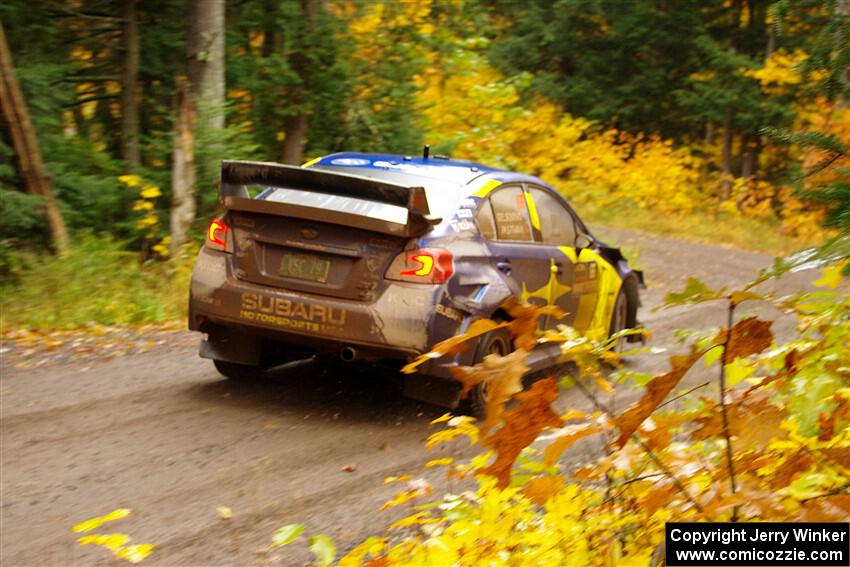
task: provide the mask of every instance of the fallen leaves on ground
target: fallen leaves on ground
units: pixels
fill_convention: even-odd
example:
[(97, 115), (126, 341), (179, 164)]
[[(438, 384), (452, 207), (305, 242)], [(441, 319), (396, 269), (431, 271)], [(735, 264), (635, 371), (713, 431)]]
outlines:
[(9, 331), (3, 334), (0, 340), (0, 359), (3, 368), (27, 369), (66, 363), (74, 361), (89, 361), (106, 360), (145, 352), (164, 347), (188, 347), (197, 345), (198, 334), (185, 331), (185, 322), (176, 321), (171, 323), (134, 326), (115, 326), (93, 325), (72, 330), (57, 330), (41, 331), (22, 329)]

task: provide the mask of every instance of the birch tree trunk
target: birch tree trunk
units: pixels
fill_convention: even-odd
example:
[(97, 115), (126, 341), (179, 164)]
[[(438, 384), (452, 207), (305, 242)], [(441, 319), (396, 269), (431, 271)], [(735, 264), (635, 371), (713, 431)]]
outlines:
[(66, 227), (56, 199), (52, 180), (46, 172), (35, 132), (15, 74), (2, 23), (0, 21), (0, 112), (6, 125), (17, 159), (20, 174), (28, 193), (42, 197), (44, 209), (55, 250), (62, 255), (68, 250), (69, 240)]
[(189, 0), (188, 73), (192, 91), (196, 98), (196, 104), (200, 114), (200, 118), (205, 127), (222, 130), (225, 122), (224, 109), (225, 94), (225, 0)]
[(194, 195), (196, 180), (196, 172), (194, 159), (195, 133), (197, 114), (190, 91), (184, 77), (178, 77), (176, 88), (175, 120), (172, 165), (172, 197), (170, 213), (170, 223), (171, 239), (170, 250), (172, 256), (176, 255), (181, 247), (187, 240), (188, 232), (195, 217), (196, 207)]

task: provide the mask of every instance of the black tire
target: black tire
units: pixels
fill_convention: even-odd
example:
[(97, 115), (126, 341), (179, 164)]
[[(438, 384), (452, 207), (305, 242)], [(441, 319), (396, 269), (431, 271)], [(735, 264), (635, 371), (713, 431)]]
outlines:
[(213, 360), (215, 366), (218, 372), (223, 376), (231, 380), (243, 382), (256, 380), (263, 374), (264, 370), (262, 367), (258, 366), (235, 363), (219, 360)]
[[(628, 328), (629, 306), (628, 298), (625, 288), (621, 287), (613, 308), (609, 330), (609, 337), (620, 331)], [(614, 352), (622, 352), (625, 350), (626, 338), (624, 337), (616, 341), (611, 348)]]
[[(474, 353), (472, 364), (478, 364), (489, 354), (498, 354), (502, 356), (506, 355), (513, 351), (509, 332), (503, 328), (489, 332), (481, 337)], [(463, 405), (463, 412), (477, 418), (483, 418), (485, 413), (487, 398), (487, 392), (484, 384), (479, 384), (468, 393)]]

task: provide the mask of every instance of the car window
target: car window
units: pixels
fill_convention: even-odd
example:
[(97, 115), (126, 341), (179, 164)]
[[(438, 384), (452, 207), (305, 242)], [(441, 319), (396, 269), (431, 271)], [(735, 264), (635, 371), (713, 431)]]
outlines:
[(520, 186), (500, 188), (491, 195), (490, 199), (495, 219), (497, 240), (516, 241), (534, 241), (529, 220), (527, 205), (524, 192)]
[(537, 188), (531, 187), (527, 189), (531, 194), (540, 223), (541, 235), (544, 243), (566, 246), (574, 246), (576, 238), (576, 230), (575, 221), (572, 215), (557, 198), (547, 192)]
[(496, 230), (492, 207), (489, 199), (485, 199), (481, 204), (476, 214), (476, 219), (480, 233), (485, 238), (491, 240), (496, 240)]

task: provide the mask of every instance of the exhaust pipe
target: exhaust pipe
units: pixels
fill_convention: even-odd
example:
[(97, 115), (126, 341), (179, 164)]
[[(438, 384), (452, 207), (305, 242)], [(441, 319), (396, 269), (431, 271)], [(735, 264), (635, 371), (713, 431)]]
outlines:
[(360, 354), (356, 349), (350, 346), (345, 346), (340, 352), (340, 358), (345, 362), (351, 362), (359, 358)]

